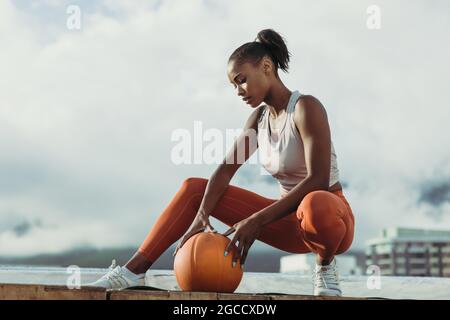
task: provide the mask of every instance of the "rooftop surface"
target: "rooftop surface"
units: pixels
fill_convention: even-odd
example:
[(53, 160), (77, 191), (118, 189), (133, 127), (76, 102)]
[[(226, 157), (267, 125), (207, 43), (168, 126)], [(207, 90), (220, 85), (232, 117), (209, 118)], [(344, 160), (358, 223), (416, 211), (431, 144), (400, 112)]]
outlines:
[[(366, 298), (411, 299), (450, 299), (450, 278), (424, 277), (398, 277), (380, 276), (379, 281), (379, 289), (374, 287), (372, 279), (367, 276), (341, 276), (341, 288), (345, 297)], [(311, 295), (312, 291), (311, 277), (294, 273), (278, 273), (244, 272), (241, 283), (234, 293), (239, 294), (276, 294)], [(66, 286), (68, 278), (72, 273), (67, 273), (67, 268), (52, 267), (0, 266), (0, 284), (30, 284)], [(150, 270), (146, 273), (146, 285), (164, 290), (180, 291), (175, 275), (173, 270)], [(107, 269), (93, 268), (80, 268), (81, 285), (91, 282), (97, 279), (107, 271)]]

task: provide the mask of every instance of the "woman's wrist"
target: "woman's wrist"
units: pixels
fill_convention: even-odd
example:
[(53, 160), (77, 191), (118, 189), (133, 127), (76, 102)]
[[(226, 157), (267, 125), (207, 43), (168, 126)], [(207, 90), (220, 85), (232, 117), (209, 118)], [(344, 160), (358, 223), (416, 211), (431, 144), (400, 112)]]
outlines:
[(264, 224), (264, 218), (261, 214), (262, 210), (255, 213), (252, 216), (248, 217), (255, 222), (258, 226), (262, 227)]

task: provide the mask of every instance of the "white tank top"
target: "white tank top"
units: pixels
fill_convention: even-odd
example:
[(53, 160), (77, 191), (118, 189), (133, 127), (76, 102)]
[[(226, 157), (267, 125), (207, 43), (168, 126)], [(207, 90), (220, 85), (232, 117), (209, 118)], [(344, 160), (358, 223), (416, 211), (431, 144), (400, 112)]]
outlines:
[[(293, 91), (288, 103), (287, 110), (284, 115), (285, 120), (281, 119), (283, 126), (279, 129), (270, 130), (269, 121), (269, 110), (267, 104), (262, 111), (258, 120), (258, 133), (257, 140), (259, 152), (258, 154), (261, 164), (274, 178), (278, 180), (281, 196), (283, 196), (287, 193), (307, 176), (307, 171), (304, 154), (303, 142), (294, 122), (294, 112), (296, 103), (301, 94), (297, 91)], [(331, 157), (330, 178), (329, 187), (339, 181), (339, 172), (337, 164), (337, 157), (331, 140)]]

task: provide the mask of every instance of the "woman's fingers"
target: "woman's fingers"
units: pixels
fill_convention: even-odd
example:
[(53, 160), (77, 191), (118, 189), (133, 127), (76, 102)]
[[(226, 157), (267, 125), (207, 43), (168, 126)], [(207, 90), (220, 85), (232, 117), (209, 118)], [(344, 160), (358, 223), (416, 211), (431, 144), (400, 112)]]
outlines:
[(246, 259), (250, 245), (246, 244), (243, 249), (242, 254), (240, 260), (241, 266), (243, 266), (246, 260)]
[(232, 263), (233, 261), (233, 267), (237, 264), (237, 260), (241, 260), (242, 258), (242, 254), (243, 250), (245, 247), (243, 241), (239, 240), (239, 246), (238, 244), (237, 254), (233, 256)]
[(186, 240), (182, 239), (177, 246), (173, 254), (173, 256), (175, 256), (177, 252), (183, 245), (185, 241)]
[(233, 227), (231, 227), (222, 234), (222, 235), (227, 236), (235, 231), (234, 225)]
[(175, 250), (173, 254), (173, 256), (175, 256), (178, 250), (178, 245), (175, 249)]
[(203, 226), (196, 229), (192, 230), (183, 236), (183, 237), (180, 241), (174, 252), (173, 256), (175, 256), (177, 251), (179, 250), (190, 237), (202, 231), (207, 227)]
[(206, 225), (208, 226), (209, 230), (216, 233), (217, 232), (211, 224)]

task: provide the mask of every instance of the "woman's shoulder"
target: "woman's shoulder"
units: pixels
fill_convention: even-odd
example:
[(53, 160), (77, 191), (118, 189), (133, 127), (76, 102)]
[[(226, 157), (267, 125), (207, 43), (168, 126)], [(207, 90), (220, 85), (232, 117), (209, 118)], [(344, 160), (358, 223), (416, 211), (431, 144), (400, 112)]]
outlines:
[(300, 104), (315, 104), (322, 105), (319, 99), (314, 96), (310, 94), (303, 94), (301, 92), (296, 103), (297, 105)]
[(324, 107), (318, 98), (311, 95), (302, 94), (297, 101), (295, 105), (294, 116), (294, 121), (298, 127), (300, 125), (301, 121), (305, 119), (319, 118), (323, 118), (327, 119), (327, 113)]
[(319, 99), (312, 95), (308, 94), (300, 94), (298, 98), (294, 107), (295, 107), (295, 113), (299, 114), (306, 108), (318, 108), (323, 110), (325, 109)]

